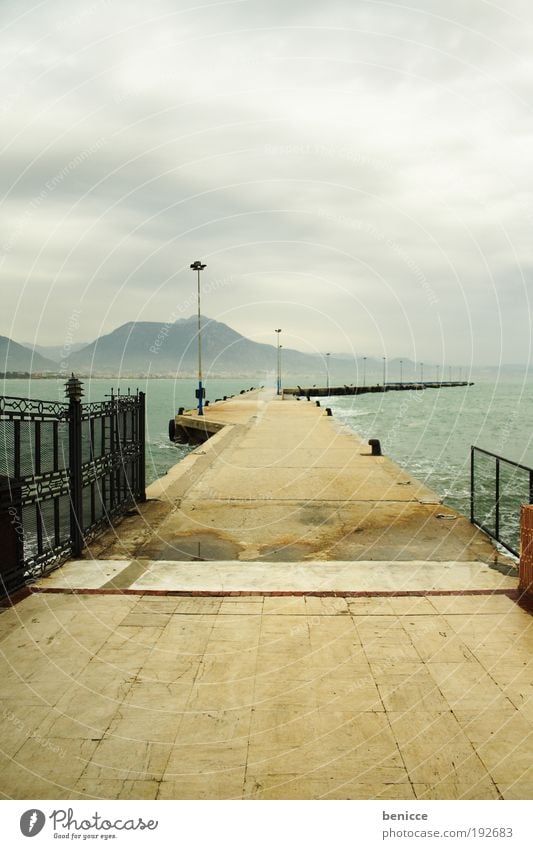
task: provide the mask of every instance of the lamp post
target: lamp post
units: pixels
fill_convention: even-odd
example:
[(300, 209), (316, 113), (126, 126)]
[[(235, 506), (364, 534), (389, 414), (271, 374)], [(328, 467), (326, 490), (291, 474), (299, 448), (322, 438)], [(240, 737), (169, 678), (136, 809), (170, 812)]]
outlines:
[(281, 328), (274, 330), (277, 335), (277, 387), (276, 394), (279, 395), (281, 394), (281, 359), (280, 348), (281, 350), (280, 342), (280, 338)]
[(197, 330), (198, 334), (198, 388), (197, 392), (198, 404), (198, 415), (203, 417), (203, 399), (205, 391), (203, 387), (202, 366), (201, 332), (200, 292), (200, 272), (206, 268), (206, 264), (200, 263), (202, 262), (198, 260), (190, 265), (191, 269), (197, 272), (197, 294), (198, 316)]
[(400, 383), (403, 384), (403, 361), (404, 360), (400, 359)]
[(366, 386), (366, 364), (367, 356), (363, 357), (363, 386)]
[(382, 357), (383, 361), (383, 387), (385, 387), (386, 379), (386, 357), (384, 356)]
[(329, 397), (330, 385), (329, 361), (330, 354), (329, 352), (325, 354), (326, 358), (326, 383), (327, 393)]
[(420, 364), (420, 382), (423, 383), (424, 381), (424, 370), (423, 372), (424, 367), (424, 363), (422, 361)]

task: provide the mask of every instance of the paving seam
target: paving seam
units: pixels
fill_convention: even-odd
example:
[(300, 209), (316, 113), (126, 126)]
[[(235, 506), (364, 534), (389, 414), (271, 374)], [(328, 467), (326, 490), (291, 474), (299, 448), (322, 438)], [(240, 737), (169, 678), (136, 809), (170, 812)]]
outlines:
[(370, 598), (375, 597), (391, 598), (402, 597), (459, 596), (482, 596), (505, 595), (516, 601), (520, 596), (519, 590), (507, 588), (451, 590), (409, 590), (401, 591), (343, 590), (339, 591), (329, 590), (225, 590), (168, 590), (113, 588), (102, 587), (98, 588), (40, 587), (31, 587), (31, 594), (49, 593), (54, 594), (91, 595), (112, 595), (202, 597), (228, 597), (251, 596), (264, 597), (277, 596), (300, 597)]

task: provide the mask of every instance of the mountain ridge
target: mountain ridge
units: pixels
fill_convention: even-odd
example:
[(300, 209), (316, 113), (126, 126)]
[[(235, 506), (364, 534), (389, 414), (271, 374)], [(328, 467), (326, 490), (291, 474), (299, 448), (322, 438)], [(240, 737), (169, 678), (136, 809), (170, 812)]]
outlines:
[(47, 372), (57, 370), (57, 363), (41, 355), (39, 352), (25, 346), (5, 336), (0, 336), (0, 372)]

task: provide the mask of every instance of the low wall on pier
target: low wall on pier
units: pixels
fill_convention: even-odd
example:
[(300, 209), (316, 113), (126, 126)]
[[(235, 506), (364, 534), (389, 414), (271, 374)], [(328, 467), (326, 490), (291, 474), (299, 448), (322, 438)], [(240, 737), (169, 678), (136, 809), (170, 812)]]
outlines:
[(349, 385), (326, 387), (309, 387), (283, 388), (283, 395), (298, 397), (324, 397), (388, 392), (393, 391), (419, 391), (427, 389), (435, 389), (470, 386), (475, 384), (465, 381), (441, 381), (437, 382), (429, 382), (391, 383), (362, 386), (347, 386)]

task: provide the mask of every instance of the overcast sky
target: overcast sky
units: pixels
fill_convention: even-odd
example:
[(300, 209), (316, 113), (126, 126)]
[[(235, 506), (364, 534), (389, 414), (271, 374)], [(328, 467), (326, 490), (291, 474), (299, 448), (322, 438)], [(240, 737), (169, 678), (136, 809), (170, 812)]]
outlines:
[(532, 286), (533, 8), (528, 0), (408, 0), (236, 0), (232, 2), (87, 0), (19, 2), (0, 3), (2, 84), (0, 95), (1, 156), (0, 255), (3, 294), (0, 333), (21, 341), (60, 345), (70, 337), (88, 341), (129, 320), (173, 320), (195, 311), (195, 278), (188, 265), (198, 257), (206, 263), (202, 312), (259, 341), (275, 342), (274, 328), (282, 327), (284, 345), (312, 351), (342, 351), (454, 364), (524, 362), (530, 358), (530, 299)]

